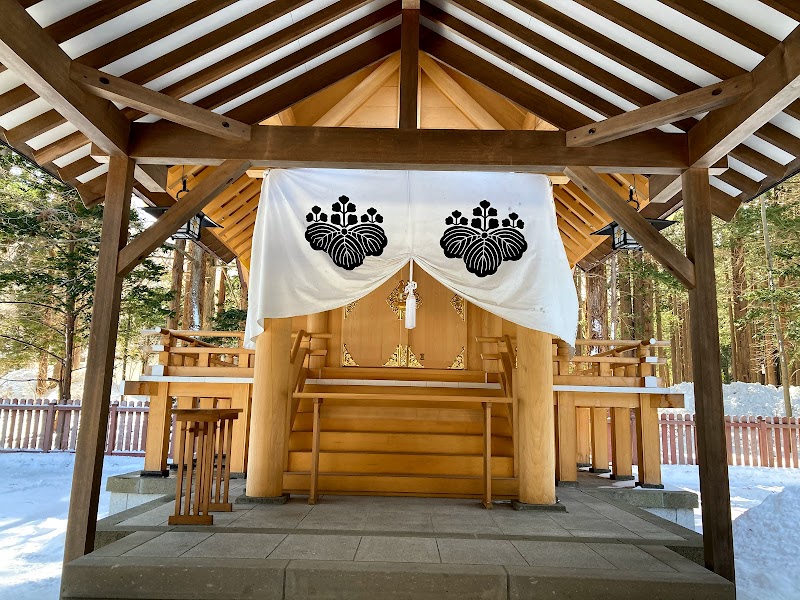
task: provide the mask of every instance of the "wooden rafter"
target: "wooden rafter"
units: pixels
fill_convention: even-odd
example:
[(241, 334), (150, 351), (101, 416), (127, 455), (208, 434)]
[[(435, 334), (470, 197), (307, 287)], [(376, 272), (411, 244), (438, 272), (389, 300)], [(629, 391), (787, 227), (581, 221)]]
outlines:
[(386, 59), (348, 94), (332, 107), (313, 124), (318, 127), (336, 127), (340, 125), (358, 109), (364, 102), (381, 88), (389, 78), (396, 74), (401, 65), (401, 55), (396, 53)]
[(316, 67), (286, 83), (281, 85), (227, 113), (231, 117), (247, 123), (258, 123), (271, 116), (316, 93), (398, 50), (400, 45), (399, 28), (394, 28), (340, 55), (336, 59)]
[(479, 129), (493, 129), (500, 130), (505, 128), (461, 86), (433, 59), (423, 53), (419, 58), (420, 66), (444, 95)]
[(401, 34), (401, 51), (399, 97), (399, 127), (403, 129), (418, 129), (419, 113), (418, 101), (419, 75), (419, 37), (420, 17), (419, 2), (411, 2), (404, 0), (402, 11)]
[(105, 100), (90, 95), (70, 83), (69, 73), (71, 60), (22, 7), (16, 0), (0, 0), (0, 13), (4, 14), (0, 21), (0, 61), (13, 70), (32, 89), (106, 152), (111, 155), (124, 155), (127, 150), (129, 123), (115, 106)]
[(678, 120), (732, 104), (752, 90), (752, 78), (749, 73), (741, 76), (674, 97), (611, 117), (603, 121), (593, 123), (571, 131), (567, 135), (568, 146), (591, 146), (662, 126)]
[(798, 27), (752, 71), (753, 90), (735, 104), (713, 112), (699, 122), (689, 133), (690, 163), (697, 167), (708, 167), (724, 156), (763, 125), (800, 97), (800, 27)]
[(73, 61), (70, 73), (72, 81), (98, 97), (123, 104), (206, 133), (225, 139), (246, 141), (250, 139), (250, 125), (234, 120), (141, 86)]

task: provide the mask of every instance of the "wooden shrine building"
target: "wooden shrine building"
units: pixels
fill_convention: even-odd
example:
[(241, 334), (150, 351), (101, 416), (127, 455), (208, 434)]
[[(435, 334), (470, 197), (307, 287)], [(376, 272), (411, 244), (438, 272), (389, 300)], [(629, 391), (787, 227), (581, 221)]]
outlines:
[[(557, 228), (570, 266), (588, 268), (611, 252), (608, 239), (591, 233), (615, 221), (689, 290), (706, 567), (732, 582), (734, 575), (711, 216), (727, 220), (747, 201), (800, 169), (800, 7), (791, 0), (617, 2), (613, 0), (450, 1), (124, 0), (0, 0), (0, 132), (8, 144), (77, 189), (86, 205), (104, 204), (103, 228), (65, 553), (66, 564), (93, 551), (123, 277), (200, 210), (222, 227), (201, 231), (200, 244), (226, 262), (238, 258), (249, 271), (263, 177), (271, 168), (308, 168), (535, 173), (551, 178)], [(640, 484), (660, 486), (657, 408), (682, 405), (656, 378), (659, 344), (653, 340), (591, 341), (601, 352), (573, 357), (567, 344), (543, 332), (512, 324), (470, 303), (418, 269), (417, 328), (404, 329), (406, 267), (369, 295), (328, 312), (267, 320), (253, 348), (197, 342), (197, 332), (160, 330), (159, 360), (137, 382), (126, 382), (125, 393), (151, 396), (146, 471), (161, 473), (168, 465), (171, 408), (241, 408), (233, 426), (228, 466), (247, 477), (244, 497), (263, 498), (331, 493), (442, 496), (511, 499), (523, 505), (556, 505), (558, 488), (577, 481), (576, 463), (586, 462), (621, 479), (630, 478), (634, 435)], [(128, 241), (131, 194), (166, 210), (146, 231)], [(666, 217), (682, 206), (685, 213), (686, 249), (676, 248), (645, 220)], [(639, 200), (639, 211), (627, 202), (632, 189)], [(606, 414), (611, 418), (609, 458)]]

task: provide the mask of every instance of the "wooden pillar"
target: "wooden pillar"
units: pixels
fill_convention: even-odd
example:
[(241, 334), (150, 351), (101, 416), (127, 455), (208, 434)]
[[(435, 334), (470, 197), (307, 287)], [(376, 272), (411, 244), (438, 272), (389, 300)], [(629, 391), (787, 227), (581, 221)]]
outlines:
[[(329, 312), (321, 312), (313, 314), (307, 316), (307, 331), (311, 333), (321, 334), (322, 333), (330, 333), (329, 328)], [(310, 350), (326, 350), (330, 351), (328, 347), (328, 340), (323, 338), (316, 338), (312, 337), (310, 344)], [(326, 356), (310, 356), (308, 367), (315, 369), (324, 367), (326, 363)]]
[(149, 406), (148, 423), (143, 474), (148, 475), (168, 475), (167, 459), (169, 450), (171, 422), (171, 410), (172, 398), (167, 395), (169, 383), (158, 383), (156, 395), (152, 397)]
[(560, 486), (577, 485), (577, 434), (576, 411), (573, 392), (557, 392), (558, 434), (558, 464), (557, 479)]
[(586, 467), (591, 466), (591, 409), (586, 407), (576, 408), (577, 446), (577, 467)]
[(77, 443), (66, 535), (64, 561), (69, 562), (93, 551), (112, 382), (122, 286), (122, 278), (117, 276), (118, 252), (127, 242), (134, 167), (134, 161), (126, 157), (110, 156), (100, 246), (97, 269), (81, 416), (81, 425)]
[(605, 408), (591, 408), (591, 434), (592, 466), (590, 470), (593, 473), (607, 473), (611, 470), (609, 468), (608, 445), (608, 410)]
[(638, 479), (637, 485), (647, 488), (663, 488), (661, 477), (660, 439), (657, 409), (651, 406), (651, 396), (647, 394), (639, 394), (639, 406), (635, 410), (636, 422), (637, 444)]
[(231, 408), (242, 409), (238, 419), (234, 420), (232, 424), (231, 443), (231, 451), (229, 459), (231, 473), (244, 475), (247, 471), (248, 437), (248, 431), (250, 423), (250, 398), (251, 386), (248, 384), (235, 384), (231, 400)]
[(400, 74), (399, 101), (399, 129), (418, 129), (418, 92), (419, 70), (419, 2), (412, 0), (403, 0), (402, 6)]
[(619, 480), (632, 480), (632, 447), (630, 419), (630, 408), (610, 408), (611, 418), (612, 464), (612, 479)]
[(725, 434), (717, 305), (711, 218), (709, 173), (707, 169), (689, 169), (682, 174), (687, 256), (695, 265), (695, 288), (689, 290), (690, 324), (691, 333), (701, 499), (703, 506), (703, 534), (706, 566), (732, 582), (735, 578), (729, 483)]
[(250, 425), (250, 439), (247, 470), (246, 497), (277, 498), (283, 495), (284, 456), (287, 448), (286, 427), (288, 416), (287, 398), (289, 385), (289, 360), (291, 345), (292, 318), (264, 319), (265, 331), (256, 338), (253, 392)]
[(519, 425), (519, 501), (524, 504), (551, 505), (556, 502), (555, 487), (555, 436), (554, 425), (552, 335), (519, 326), (517, 330), (518, 365), (516, 378), (519, 382), (518, 417)]

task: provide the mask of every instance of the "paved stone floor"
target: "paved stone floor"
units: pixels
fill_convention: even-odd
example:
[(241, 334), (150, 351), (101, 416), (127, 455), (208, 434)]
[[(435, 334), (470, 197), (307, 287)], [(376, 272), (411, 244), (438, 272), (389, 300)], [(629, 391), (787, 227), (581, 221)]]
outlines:
[[(426, 597), (409, 591), (424, 580), (431, 597), (443, 597), (459, 588), (450, 586), (455, 575), (464, 586), (456, 596), (493, 598), (534, 597), (526, 592), (531, 585), (547, 597), (651, 598), (728, 598), (731, 587), (692, 560), (702, 555), (702, 538), (695, 533), (629, 505), (597, 497), (591, 488), (559, 488), (558, 497), (566, 512), (514, 511), (508, 502), (496, 502), (492, 511), (483, 509), (477, 500), (351, 496), (322, 496), (318, 504), (310, 507), (304, 497), (293, 497), (284, 505), (235, 504), (232, 513), (214, 513), (214, 526), (169, 526), (167, 522), (175, 503), (166, 497), (104, 519), (98, 525), (99, 536), (109, 543), (65, 569), (65, 598), (103, 597), (129, 598), (102, 588), (102, 581), (118, 586), (120, 578), (130, 577), (131, 585), (144, 586), (140, 570), (157, 566), (162, 576), (176, 568), (170, 584), (189, 570), (195, 574), (191, 585), (202, 587), (196, 598), (304, 597), (313, 598), (359, 597), (347, 585), (363, 590), (365, 576), (372, 585), (383, 585), (371, 591), (387, 597)], [(234, 593), (240, 578), (258, 580), (257, 571), (264, 581), (260, 596), (251, 588)], [(137, 588), (136, 598), (180, 598), (165, 593), (165, 582), (147, 592)], [(198, 581), (223, 564), (231, 567), (204, 585)], [(232, 482), (231, 497), (243, 492), (243, 480)], [(280, 586), (265, 575), (276, 569), (280, 570)], [(238, 572), (222, 594), (217, 584), (232, 577)], [(620, 595), (615, 583), (623, 581), (629, 593)], [(337, 585), (345, 586), (336, 593), (329, 591)], [(497, 594), (485, 591), (495, 585)], [(234, 569), (248, 569), (244, 576)]]

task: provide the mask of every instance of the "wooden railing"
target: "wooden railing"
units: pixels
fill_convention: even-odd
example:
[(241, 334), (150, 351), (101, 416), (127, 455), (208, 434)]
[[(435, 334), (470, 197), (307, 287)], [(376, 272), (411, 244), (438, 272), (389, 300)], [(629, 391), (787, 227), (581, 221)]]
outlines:
[[(80, 421), (81, 404), (65, 405), (42, 399), (0, 399), (0, 451), (75, 451)], [(145, 441), (148, 421), (149, 403), (145, 401), (121, 400), (110, 405), (106, 447), (106, 455), (124, 455), (139, 456), (145, 454)]]

